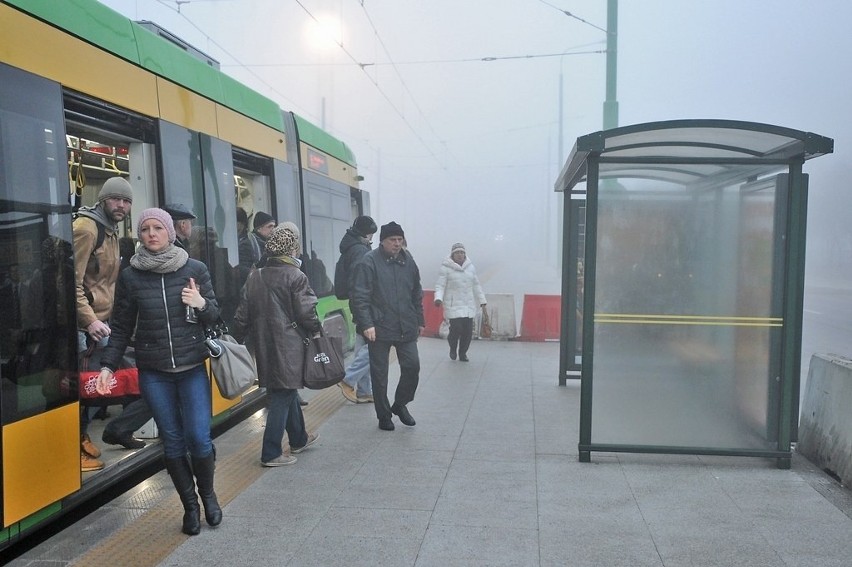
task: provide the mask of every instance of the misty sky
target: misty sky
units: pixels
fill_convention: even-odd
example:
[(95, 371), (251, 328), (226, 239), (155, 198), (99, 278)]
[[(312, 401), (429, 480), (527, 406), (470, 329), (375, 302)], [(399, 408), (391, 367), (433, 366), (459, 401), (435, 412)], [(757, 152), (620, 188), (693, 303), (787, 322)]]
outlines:
[[(577, 137), (601, 129), (605, 77), (606, 0), (187, 0), (174, 1), (108, 0), (103, 3), (132, 18), (152, 20), (219, 60), (224, 71), (334, 134), (354, 149), (377, 223), (400, 222), (423, 274), (424, 288), (432, 288), (439, 264), (453, 242), (464, 241), (489, 293), (560, 293), (560, 276), (555, 268), (556, 212), (555, 179)], [(852, 3), (847, 0), (694, 0), (622, 0), (618, 10), (618, 96), (621, 125), (671, 119), (710, 118), (756, 121), (812, 132), (835, 139), (835, 153), (805, 163), (810, 182), (808, 280), (852, 282), (852, 233), (847, 195), (852, 154), (852, 38), (847, 29), (852, 17)], [(343, 23), (338, 45), (313, 41), (307, 30), (331, 16)], [(560, 72), (564, 78), (561, 156), (558, 94)]]

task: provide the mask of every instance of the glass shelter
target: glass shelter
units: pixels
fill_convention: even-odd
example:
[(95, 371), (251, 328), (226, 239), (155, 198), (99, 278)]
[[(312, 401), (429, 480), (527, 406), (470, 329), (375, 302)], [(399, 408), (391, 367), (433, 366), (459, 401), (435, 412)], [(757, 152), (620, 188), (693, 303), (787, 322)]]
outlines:
[(562, 338), (560, 352), (560, 384), (573, 377), (581, 378), (580, 461), (589, 462), (593, 451), (763, 456), (777, 459), (779, 467), (788, 468), (797, 427), (808, 176), (802, 171), (804, 161), (833, 151), (833, 140), (814, 134), (765, 124), (719, 120), (680, 120), (635, 125), (597, 132), (579, 137), (555, 185), (564, 195)]

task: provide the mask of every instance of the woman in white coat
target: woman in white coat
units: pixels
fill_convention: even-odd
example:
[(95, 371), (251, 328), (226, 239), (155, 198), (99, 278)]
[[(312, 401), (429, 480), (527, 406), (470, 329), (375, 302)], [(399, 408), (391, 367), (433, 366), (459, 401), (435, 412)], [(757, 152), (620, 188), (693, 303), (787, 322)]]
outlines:
[(438, 280), (435, 287), (435, 306), (443, 306), (445, 318), (449, 319), (449, 329), (448, 340), (450, 348), (449, 356), (453, 360), (468, 361), (467, 352), (472, 338), (473, 320), (478, 309), (486, 305), (486, 298), (476, 274), (475, 267), (467, 256), (463, 243), (456, 243), (452, 246), (450, 256), (443, 260)]

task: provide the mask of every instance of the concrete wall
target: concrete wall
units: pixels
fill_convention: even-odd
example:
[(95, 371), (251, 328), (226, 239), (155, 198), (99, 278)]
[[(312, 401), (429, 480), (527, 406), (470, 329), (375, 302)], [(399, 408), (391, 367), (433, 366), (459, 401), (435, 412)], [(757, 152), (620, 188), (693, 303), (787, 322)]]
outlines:
[(838, 355), (828, 354), (814, 354), (810, 362), (807, 383), (801, 412), (797, 450), (822, 469), (828, 470), (837, 475), (845, 486), (852, 486), (852, 360)]

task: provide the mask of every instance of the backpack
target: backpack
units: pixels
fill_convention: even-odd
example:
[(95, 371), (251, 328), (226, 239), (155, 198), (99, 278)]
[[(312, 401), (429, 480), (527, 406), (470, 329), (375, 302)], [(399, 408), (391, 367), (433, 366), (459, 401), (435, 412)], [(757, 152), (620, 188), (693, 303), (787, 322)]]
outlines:
[(344, 300), (349, 298), (348, 268), (345, 261), (346, 257), (345, 254), (341, 254), (335, 266), (334, 279), (333, 284), (335, 295), (338, 299)]
[[(99, 222), (93, 220), (97, 228), (97, 233), (96, 242), (94, 247), (92, 251), (93, 255), (96, 250), (98, 250), (102, 246), (106, 236), (105, 231), (105, 227)], [(76, 212), (72, 214), (72, 222), (81, 217)], [(84, 217), (87, 218), (92, 218), (90, 217)]]

